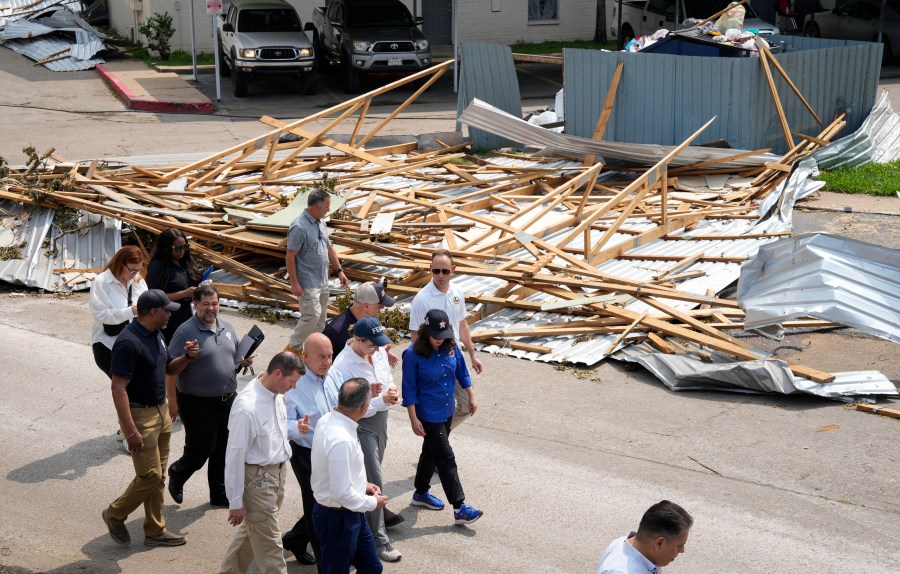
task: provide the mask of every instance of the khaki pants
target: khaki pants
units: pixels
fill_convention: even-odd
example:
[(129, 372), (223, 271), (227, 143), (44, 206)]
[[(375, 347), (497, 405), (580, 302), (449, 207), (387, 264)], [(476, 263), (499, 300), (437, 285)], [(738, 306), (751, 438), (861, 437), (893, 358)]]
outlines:
[(304, 289), (304, 294), (298, 300), (301, 315), (290, 338), (289, 346), (296, 351), (300, 349), (308, 336), (316, 332), (323, 332), (327, 317), (327, 308), (329, 297), (329, 288), (327, 283), (319, 288)]
[(143, 503), (145, 512), (144, 531), (145, 537), (154, 537), (162, 535), (165, 531), (165, 522), (162, 512), (172, 424), (167, 404), (156, 407), (131, 407), (131, 414), (138, 431), (142, 437), (144, 444), (143, 452), (131, 455), (135, 471), (135, 477), (122, 495), (111, 504), (108, 510), (110, 521), (117, 524), (124, 523), (129, 515)]
[(228, 549), (224, 560), (219, 570), (219, 574), (244, 574), (255, 557), (260, 574), (286, 574), (287, 570), (281, 538), (278, 515), (284, 496), (284, 482), (287, 476), (286, 463), (264, 466), (246, 464), (244, 471), (244, 482), (243, 507), (245, 511), (245, 518), (239, 527)]
[(455, 387), (455, 393), (456, 407), (452, 418), (451, 429), (454, 429), (464, 422), (468, 418), (470, 417), (469, 410), (469, 399), (468, 392), (457, 384)]

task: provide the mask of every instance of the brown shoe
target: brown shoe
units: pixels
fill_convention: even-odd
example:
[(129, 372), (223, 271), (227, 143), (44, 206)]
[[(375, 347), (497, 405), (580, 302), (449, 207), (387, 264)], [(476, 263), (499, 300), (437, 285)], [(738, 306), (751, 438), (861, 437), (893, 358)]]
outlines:
[(400, 524), (405, 521), (404, 517), (389, 510), (385, 506), (384, 511), (384, 522), (386, 529)]
[(180, 546), (186, 544), (186, 540), (184, 536), (179, 535), (166, 531), (162, 535), (154, 537), (145, 536), (145, 546)]
[(131, 541), (129, 532), (124, 524), (116, 524), (112, 522), (109, 517), (108, 507), (102, 511), (101, 516), (108, 529), (110, 537), (116, 542), (121, 545), (129, 545)]

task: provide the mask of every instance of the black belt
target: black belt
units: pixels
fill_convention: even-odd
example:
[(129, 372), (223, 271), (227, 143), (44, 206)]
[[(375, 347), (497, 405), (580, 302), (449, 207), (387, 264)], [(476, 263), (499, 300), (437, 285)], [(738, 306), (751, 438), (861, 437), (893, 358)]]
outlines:
[(352, 511), (344, 507), (338, 507), (338, 508), (326, 506), (320, 504), (319, 506), (324, 509), (337, 512), (352, 512)]
[(129, 404), (130, 408), (158, 408), (166, 404), (164, 402), (157, 404), (147, 404), (135, 402), (130, 402)]

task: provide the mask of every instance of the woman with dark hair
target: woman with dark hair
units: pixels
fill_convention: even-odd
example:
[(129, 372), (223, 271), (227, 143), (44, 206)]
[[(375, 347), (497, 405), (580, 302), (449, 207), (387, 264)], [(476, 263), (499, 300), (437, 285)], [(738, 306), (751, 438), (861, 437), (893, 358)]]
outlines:
[(142, 251), (136, 246), (125, 246), (117, 251), (92, 283), (89, 298), (89, 307), (94, 317), (92, 329), (92, 347), (95, 363), (110, 378), (111, 351), (117, 335), (137, 314), (136, 302), (140, 295), (148, 289), (143, 277), (144, 271), (144, 261)]
[[(137, 299), (148, 289), (143, 277), (144, 273), (144, 260), (142, 251), (136, 246), (125, 246), (118, 250), (91, 284), (89, 299), (89, 306), (94, 318), (91, 335), (93, 356), (96, 364), (111, 381), (110, 371), (113, 345), (119, 332), (137, 315)], [(123, 438), (125, 449), (130, 452), (127, 443)], [(115, 434), (121, 439), (121, 429)]]
[(191, 304), (194, 291), (201, 278), (200, 267), (191, 255), (187, 237), (179, 229), (167, 229), (160, 234), (153, 249), (147, 275), (147, 284), (150, 289), (159, 289), (165, 292), (169, 299), (180, 304), (180, 309), (172, 314), (167, 325), (162, 331), (167, 345), (171, 340), (172, 335), (179, 326), (193, 315)]
[(483, 512), (464, 503), (465, 497), (459, 478), (454, 452), (449, 442), (452, 418), (455, 410), (455, 387), (458, 383), (468, 394), (470, 415), (475, 415), (477, 403), (470, 376), (461, 351), (457, 347), (448, 315), (443, 310), (433, 309), (428, 311), (412, 346), (403, 352), (403, 371), (402, 376), (403, 404), (407, 409), (413, 432), (424, 439), (414, 481), (415, 491), (412, 497), (412, 504), (434, 510), (442, 510), (445, 503), (429, 492), (431, 479), (436, 467), (446, 497), (453, 507), (455, 524), (470, 524), (482, 516)]

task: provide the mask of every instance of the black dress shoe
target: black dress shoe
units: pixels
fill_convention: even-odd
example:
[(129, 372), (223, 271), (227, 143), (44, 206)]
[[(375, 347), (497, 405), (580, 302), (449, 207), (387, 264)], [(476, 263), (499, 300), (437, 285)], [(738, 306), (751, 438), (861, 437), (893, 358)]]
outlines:
[(308, 544), (304, 544), (298, 547), (288, 545), (284, 546), (285, 550), (291, 551), (298, 563), (305, 565), (316, 565), (316, 558), (312, 553), (306, 550)]
[(316, 565), (316, 559), (314, 555), (308, 551), (306, 551), (299, 555), (295, 554), (298, 563), (305, 565)]
[(211, 499), (209, 504), (215, 507), (219, 507), (228, 508), (230, 504), (228, 498), (218, 498), (214, 499)]
[(182, 504), (183, 500), (183, 484), (177, 484), (170, 475), (168, 483), (168, 490), (173, 500), (178, 504)]
[(384, 522), (386, 529), (397, 525), (405, 521), (405, 519), (402, 515), (394, 513), (390, 511), (386, 508), (384, 508)]

